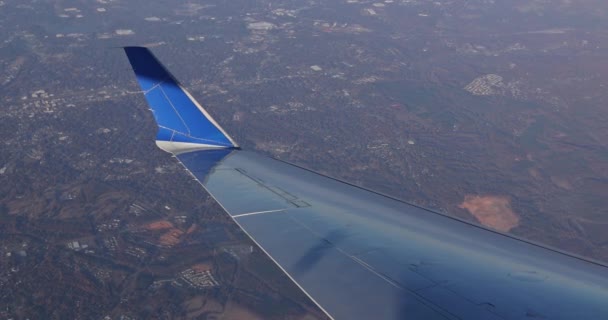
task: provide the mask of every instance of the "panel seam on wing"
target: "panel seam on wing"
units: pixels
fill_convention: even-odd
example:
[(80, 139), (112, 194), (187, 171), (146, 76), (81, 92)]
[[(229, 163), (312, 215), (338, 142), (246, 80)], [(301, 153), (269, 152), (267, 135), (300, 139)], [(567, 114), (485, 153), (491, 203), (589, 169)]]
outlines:
[(152, 86), (148, 89), (144, 91), (142, 91), (144, 95), (146, 95), (161, 85), (167, 80), (165, 79), (162, 80)]
[(261, 211), (245, 213), (234, 215), (231, 216), (234, 218), (239, 218), (239, 217), (255, 215), (268, 213), (272, 213), (284, 211), (287, 209), (285, 208), (281, 209), (278, 209)]
[(190, 135), (190, 134), (179, 131), (172, 128), (157, 124), (158, 128), (166, 129), (172, 132), (171, 140), (156, 140), (160, 141), (177, 142), (175, 143), (181, 142), (183, 141), (174, 141), (173, 138), (176, 133), (188, 138), (199, 140), (200, 141), (187, 141), (190, 143), (202, 143), (206, 142), (211, 143), (218, 146), (219, 147), (224, 147), (228, 148), (231, 146), (227, 146), (219, 141), (214, 140), (210, 139), (202, 138)]
[(188, 131), (188, 135), (191, 135), (191, 131), (179, 112), (175, 107), (173, 103), (164, 90), (162, 86), (159, 86), (160, 91), (162, 92), (167, 101), (181, 121), (184, 126)]

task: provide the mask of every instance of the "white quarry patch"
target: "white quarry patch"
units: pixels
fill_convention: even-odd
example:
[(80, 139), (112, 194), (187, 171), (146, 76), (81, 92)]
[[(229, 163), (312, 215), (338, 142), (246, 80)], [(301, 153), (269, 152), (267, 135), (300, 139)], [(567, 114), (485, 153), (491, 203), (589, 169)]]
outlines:
[(37, 97), (43, 98), (47, 98), (49, 97), (48, 93), (44, 90), (36, 90), (38, 91), (34, 91), (31, 95), (32, 98), (39, 98)]
[(285, 16), (296, 17), (296, 11), (294, 10), (278, 9), (276, 9), (272, 11), (272, 13), (278, 16)]
[(146, 43), (142, 46), (150, 48), (155, 47), (161, 46), (166, 44), (167, 43), (163, 41), (159, 41), (159, 42)]
[(322, 69), (321, 67), (317, 65), (312, 65), (314, 66), (310, 66), (311, 69), (315, 71), (321, 71)]
[(376, 11), (370, 8), (366, 8), (365, 10), (364, 8), (364, 12), (368, 14), (369, 15), (375, 15), (377, 14)]
[(203, 36), (191, 36), (187, 37), (187, 40), (190, 41), (204, 41), (205, 39), (205, 37)]
[(261, 22), (257, 22), (249, 23), (247, 27), (252, 30), (271, 30), (277, 27), (276, 26), (276, 25), (272, 23), (268, 22), (260, 21)]
[(357, 85), (363, 84), (374, 83), (380, 80), (382, 80), (382, 78), (375, 76), (368, 76), (370, 77), (366, 77), (358, 79), (353, 81), (354, 84), (359, 84)]
[(145, 21), (154, 22), (158, 22), (162, 20), (158, 17), (154, 16), (150, 17), (148, 17), (144, 18)]
[(133, 30), (129, 29), (118, 29), (114, 31), (116, 34), (122, 36), (133, 35), (136, 33)]
[(563, 34), (574, 29), (569, 28), (555, 28), (553, 29), (549, 29), (533, 31), (527, 32), (530, 34)]
[(111, 163), (128, 164), (132, 163), (135, 160), (125, 158), (121, 158), (115, 157), (116, 158), (112, 158), (109, 162)]

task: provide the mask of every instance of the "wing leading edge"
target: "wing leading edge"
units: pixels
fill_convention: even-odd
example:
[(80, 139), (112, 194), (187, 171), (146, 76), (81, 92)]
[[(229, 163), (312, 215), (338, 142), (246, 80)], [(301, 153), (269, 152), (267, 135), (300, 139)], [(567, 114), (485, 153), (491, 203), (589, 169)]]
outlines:
[[(287, 163), (251, 152), (239, 150), (236, 144), (145, 48), (130, 47), (125, 50), (159, 126), (159, 137), (175, 145), (164, 150), (172, 152), (256, 244), (314, 301), (332, 318), (339, 319), (600, 319), (608, 318), (608, 268), (603, 265), (566, 254), (411, 205), (389, 197), (342, 182)], [(148, 94), (159, 87), (172, 93), (165, 96)], [(164, 127), (171, 131), (171, 138), (161, 134)], [(185, 142), (190, 145), (175, 144)]]

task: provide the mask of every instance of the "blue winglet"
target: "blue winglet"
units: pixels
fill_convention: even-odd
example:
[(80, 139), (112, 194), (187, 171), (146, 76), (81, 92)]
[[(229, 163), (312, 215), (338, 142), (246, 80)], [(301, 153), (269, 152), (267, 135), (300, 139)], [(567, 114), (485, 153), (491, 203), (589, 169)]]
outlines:
[(204, 109), (179, 83), (164, 67), (146, 47), (125, 47), (124, 49), (147, 101), (153, 113), (159, 128), (157, 136), (157, 144), (163, 149), (173, 153), (204, 149), (225, 148), (238, 148), (238, 146)]

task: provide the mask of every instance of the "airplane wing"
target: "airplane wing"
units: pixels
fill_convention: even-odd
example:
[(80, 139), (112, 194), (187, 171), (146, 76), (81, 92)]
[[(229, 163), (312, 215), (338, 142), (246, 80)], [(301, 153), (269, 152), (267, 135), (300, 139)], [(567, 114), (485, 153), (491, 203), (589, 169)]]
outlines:
[(156, 143), (159, 147), (175, 155), (178, 159), (245, 232), (330, 318), (339, 319), (608, 319), (608, 266), (571, 255), (413, 205), (288, 163), (239, 148), (232, 138), (227, 134), (145, 47), (126, 47), (125, 51), (159, 127)]

